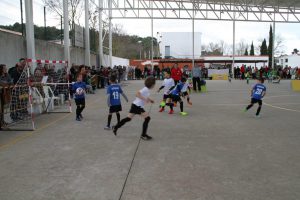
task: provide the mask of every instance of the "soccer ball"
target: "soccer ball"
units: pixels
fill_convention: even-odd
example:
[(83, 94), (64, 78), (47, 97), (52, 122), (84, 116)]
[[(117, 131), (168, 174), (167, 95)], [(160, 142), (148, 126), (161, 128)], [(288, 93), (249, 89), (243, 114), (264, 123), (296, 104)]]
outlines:
[(79, 88), (76, 89), (76, 93), (77, 95), (81, 95), (85, 92), (84, 91), (83, 89), (79, 87)]

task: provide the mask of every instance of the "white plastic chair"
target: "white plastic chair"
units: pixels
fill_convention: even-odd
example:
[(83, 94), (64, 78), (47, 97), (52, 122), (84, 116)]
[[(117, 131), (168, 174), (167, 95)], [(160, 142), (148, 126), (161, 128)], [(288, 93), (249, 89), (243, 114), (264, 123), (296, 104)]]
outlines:
[(44, 99), (44, 103), (46, 110), (47, 113), (49, 110), (53, 110), (54, 108), (54, 100), (58, 100), (59, 102), (60, 98), (60, 97), (55, 96), (53, 91), (52, 90), (50, 86), (43, 86), (43, 91), (45, 95)]

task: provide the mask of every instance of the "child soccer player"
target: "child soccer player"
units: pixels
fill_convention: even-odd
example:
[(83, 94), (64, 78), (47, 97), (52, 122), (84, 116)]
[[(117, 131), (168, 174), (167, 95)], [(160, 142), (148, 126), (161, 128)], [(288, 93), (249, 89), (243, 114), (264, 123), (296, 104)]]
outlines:
[(117, 76), (113, 75), (110, 78), (110, 84), (107, 88), (107, 103), (109, 107), (109, 113), (108, 118), (107, 125), (105, 128), (105, 130), (109, 130), (111, 129), (110, 125), (113, 113), (116, 113), (118, 124), (120, 121), (120, 113), (118, 112), (122, 111), (121, 101), (120, 98), (120, 93), (128, 103), (128, 99), (127, 97), (123, 92), (121, 86), (116, 83), (117, 78), (115, 77)]
[(252, 88), (251, 93), (251, 104), (250, 104), (246, 107), (245, 112), (249, 110), (256, 102), (257, 104), (258, 102), (259, 106), (256, 113), (256, 117), (260, 117), (259, 116), (261, 110), (262, 104), (262, 98), (265, 96), (266, 92), (266, 88), (263, 84), (265, 79), (261, 78), (259, 80), (258, 78), (258, 83)]
[(187, 97), (187, 103), (190, 105), (192, 105), (192, 101), (191, 103), (189, 94), (191, 91), (190, 84), (186, 81), (183, 86), (181, 90), (182, 96), (183, 98)]
[(147, 135), (147, 131), (149, 122), (151, 118), (150, 117), (148, 113), (144, 110), (144, 105), (147, 103), (154, 103), (154, 101), (153, 100), (149, 98), (150, 94), (150, 89), (153, 89), (155, 85), (155, 78), (153, 77), (147, 77), (145, 81), (145, 87), (137, 92), (136, 94), (136, 98), (133, 102), (131, 108), (127, 117), (123, 119), (115, 126), (113, 126), (113, 131), (114, 135), (117, 135), (117, 130), (123, 126), (126, 123), (132, 120), (132, 118), (136, 115), (141, 115), (144, 119), (143, 128), (142, 132), (141, 139), (146, 140), (151, 140), (152, 138), (151, 136)]
[(183, 102), (180, 96), (183, 94), (181, 92), (186, 82), (186, 78), (182, 77), (180, 82), (176, 85), (174, 89), (173, 88), (169, 89), (172, 90), (171, 94), (172, 98), (172, 102), (175, 103), (179, 102), (180, 104), (180, 113), (182, 116), (186, 116), (187, 114), (187, 113), (183, 111)]
[(171, 73), (167, 71), (163, 74), (165, 74), (165, 78), (162, 85), (158, 90), (157, 92), (158, 92), (159, 94), (160, 90), (164, 89), (163, 101), (162, 102), (160, 106), (160, 108), (159, 112), (163, 112), (165, 107), (165, 105), (169, 105), (170, 106), (170, 110), (169, 114), (172, 114), (173, 106), (173, 104), (169, 103), (171, 102), (166, 103), (167, 99), (171, 98), (170, 97), (170, 88), (174, 87), (175, 85), (173, 78), (170, 77)]
[(72, 89), (75, 95), (74, 96), (75, 102), (77, 107), (76, 112), (76, 119), (77, 121), (81, 121), (83, 119), (82, 112), (85, 107), (85, 95), (86, 85), (82, 80), (82, 74), (77, 74), (77, 81), (72, 85)]

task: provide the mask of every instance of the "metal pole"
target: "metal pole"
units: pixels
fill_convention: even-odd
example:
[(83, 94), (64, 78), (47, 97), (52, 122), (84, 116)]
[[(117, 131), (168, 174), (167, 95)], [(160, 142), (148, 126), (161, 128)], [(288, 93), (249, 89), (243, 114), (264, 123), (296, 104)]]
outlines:
[[(69, 33), (69, 29), (68, 18), (69, 20), (68, 11), (68, 0), (63, 0), (63, 10), (64, 26), (64, 59), (69, 62), (68, 67), (72, 66), (71, 65), (70, 54)], [(69, 72), (69, 69), (68, 70)]]
[(195, 62), (195, 57), (194, 53), (195, 55), (194, 43), (195, 37), (194, 39), (195, 34), (194, 31), (195, 33), (194, 26), (194, 19), (195, 15), (194, 4), (193, 2), (193, 11), (192, 26), (192, 68), (194, 68)]
[(20, 0), (20, 4), (21, 16), (21, 26), (22, 36), (24, 36), (24, 29), (23, 16), (23, 3), (22, 2), (24, 1)]
[(103, 0), (99, 0), (99, 65), (102, 66), (103, 64), (103, 38), (102, 34), (103, 30), (102, 20), (103, 4)]
[(90, 66), (90, 45), (89, 24), (89, 0), (85, 0), (85, 65)]
[[(27, 58), (31, 58), (31, 59), (35, 60), (35, 49), (34, 32), (33, 19), (33, 15), (32, 0), (26, 0), (25, 3), (26, 24), (26, 38), (27, 54)], [(33, 63), (32, 71), (31, 72), (33, 73), (36, 65)]]
[(153, 36), (153, 1), (151, 1), (151, 70), (153, 74), (153, 71), (154, 67), (153, 62), (153, 41), (154, 43)]
[(114, 67), (112, 65), (112, 0), (109, 0), (109, 63), (110, 67)]
[(235, 28), (236, 30), (235, 23), (236, 23), (235, 20), (235, 14), (234, 12), (233, 27), (233, 52), (232, 59), (233, 57), (232, 63), (231, 74), (235, 73), (234, 72), (235, 60), (235, 30), (236, 32)]
[(60, 29), (61, 33), (61, 37), (60, 35), (61, 42), (61, 46), (63, 43), (63, 17), (64, 16), (60, 15), (61, 21), (61, 31)]
[(273, 29), (273, 39), (272, 54), (272, 60), (271, 58), (272, 62), (272, 69), (274, 69), (275, 59), (275, 35), (276, 37), (275, 30), (275, 14), (274, 12), (274, 16)]
[(46, 40), (46, 6), (44, 6), (44, 40)]

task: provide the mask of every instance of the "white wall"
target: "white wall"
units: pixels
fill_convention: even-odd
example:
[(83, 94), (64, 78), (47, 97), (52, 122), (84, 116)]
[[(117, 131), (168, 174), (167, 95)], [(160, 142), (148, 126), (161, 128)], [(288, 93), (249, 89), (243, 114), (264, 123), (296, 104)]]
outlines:
[[(192, 46), (192, 32), (163, 32), (162, 35), (162, 40), (160, 44), (160, 51), (162, 54), (163, 59), (165, 56), (165, 46), (170, 46), (171, 57), (172, 56), (176, 58), (192, 58), (193, 51)], [(195, 54), (195, 58), (199, 58), (201, 55), (201, 37), (202, 33), (198, 32), (195, 32), (195, 48), (194, 46)]]
[[(294, 54), (292, 55), (287, 55), (279, 57), (279, 63), (276, 63), (283, 67), (293, 67), (291, 68), (299, 67), (300, 65), (300, 55)], [(286, 59), (288, 59), (288, 62), (286, 62)]]

